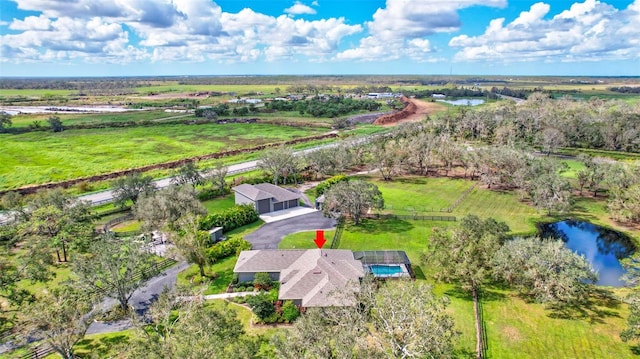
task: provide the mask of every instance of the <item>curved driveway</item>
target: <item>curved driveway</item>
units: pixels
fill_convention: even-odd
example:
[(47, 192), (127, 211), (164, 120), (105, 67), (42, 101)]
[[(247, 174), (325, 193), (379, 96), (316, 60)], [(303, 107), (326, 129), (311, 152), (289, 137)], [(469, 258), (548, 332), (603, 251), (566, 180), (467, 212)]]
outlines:
[(297, 232), (324, 229), (334, 229), (337, 223), (335, 219), (324, 217), (321, 212), (316, 212), (274, 222), (265, 224), (250, 234), (245, 236), (244, 239), (252, 243), (252, 249), (277, 249), (280, 241), (286, 235)]

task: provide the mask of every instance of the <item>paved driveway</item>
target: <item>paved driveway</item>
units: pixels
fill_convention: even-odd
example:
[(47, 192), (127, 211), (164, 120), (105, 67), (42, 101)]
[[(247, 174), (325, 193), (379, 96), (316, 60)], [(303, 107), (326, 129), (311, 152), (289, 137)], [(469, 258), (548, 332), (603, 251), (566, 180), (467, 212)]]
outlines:
[(322, 229), (331, 229), (335, 228), (337, 221), (332, 218), (325, 218), (320, 211), (275, 222), (265, 224), (251, 234), (245, 236), (244, 239), (252, 243), (252, 249), (277, 249), (280, 241), (285, 235), (298, 232)]

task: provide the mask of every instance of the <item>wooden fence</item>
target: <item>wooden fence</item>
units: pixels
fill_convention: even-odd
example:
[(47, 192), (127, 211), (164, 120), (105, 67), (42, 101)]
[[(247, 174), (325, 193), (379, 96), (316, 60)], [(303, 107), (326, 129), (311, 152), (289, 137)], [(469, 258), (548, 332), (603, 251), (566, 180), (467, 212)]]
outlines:
[(343, 216), (338, 219), (338, 223), (330, 246), (331, 249), (335, 249), (339, 247), (341, 237), (344, 229), (344, 224), (345, 220)]
[(453, 216), (439, 216), (423, 215), (413, 214), (409, 215), (389, 214), (368, 214), (363, 217), (374, 219), (391, 219), (412, 220), (435, 221), (457, 221), (457, 217)]
[(118, 217), (111, 220), (110, 220), (103, 225), (103, 232), (105, 233), (109, 232), (111, 228), (120, 223), (122, 223), (126, 221), (134, 219), (134, 215), (131, 213), (128, 214), (120, 217)]
[(45, 357), (54, 352), (54, 350), (50, 345), (46, 344), (40, 344), (29, 348), (28, 352), (19, 357), (21, 359), (40, 359)]

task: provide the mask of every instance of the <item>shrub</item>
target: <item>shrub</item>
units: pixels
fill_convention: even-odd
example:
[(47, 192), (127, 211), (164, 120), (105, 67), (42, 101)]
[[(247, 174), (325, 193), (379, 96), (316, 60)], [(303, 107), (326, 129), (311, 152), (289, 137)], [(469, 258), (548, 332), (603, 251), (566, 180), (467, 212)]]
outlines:
[(219, 242), (207, 249), (207, 255), (212, 263), (214, 263), (221, 259), (225, 258), (230, 256), (239, 254), (241, 251), (250, 249), (252, 244), (248, 242), (241, 238), (231, 238), (225, 241)]
[(273, 282), (269, 274), (265, 272), (258, 272), (260, 273), (256, 273), (254, 278), (253, 285), (258, 288), (260, 289), (269, 290), (271, 287)]
[(84, 193), (89, 192), (93, 190), (93, 188), (90, 183), (86, 181), (82, 181), (77, 184), (77, 188), (80, 193)]
[(211, 187), (213, 188), (206, 188), (202, 190), (197, 193), (197, 197), (200, 201), (204, 201), (216, 198), (226, 194), (226, 191), (220, 191), (219, 188), (215, 188)]
[(282, 317), (288, 321), (288, 322), (292, 322), (296, 320), (300, 314), (298, 307), (291, 301), (285, 301), (281, 309), (282, 311)]
[(201, 220), (200, 225), (200, 230), (208, 230), (214, 227), (223, 227), (223, 231), (227, 232), (234, 229), (257, 221), (259, 218), (257, 211), (250, 205), (237, 205), (233, 207), (217, 213), (212, 213)]
[(258, 318), (264, 322), (271, 316), (276, 313), (274, 304), (271, 300), (267, 294), (258, 294), (260, 295), (251, 296), (247, 297), (246, 301), (251, 307), (253, 312)]
[(344, 175), (337, 175), (332, 177), (331, 177), (324, 181), (318, 184), (315, 189), (316, 195), (316, 197), (318, 197), (325, 193), (326, 190), (334, 184), (345, 181), (348, 181), (350, 178)]

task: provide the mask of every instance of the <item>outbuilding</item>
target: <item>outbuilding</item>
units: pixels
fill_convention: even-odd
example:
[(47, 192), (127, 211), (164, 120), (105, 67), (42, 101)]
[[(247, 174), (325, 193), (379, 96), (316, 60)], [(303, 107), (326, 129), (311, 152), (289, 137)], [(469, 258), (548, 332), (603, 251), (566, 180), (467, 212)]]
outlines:
[(235, 203), (239, 205), (242, 204), (249, 204), (253, 206), (259, 214), (267, 213), (292, 208), (299, 206), (300, 195), (296, 193), (269, 183), (255, 184), (257, 185), (243, 184), (232, 188), (235, 194)]

